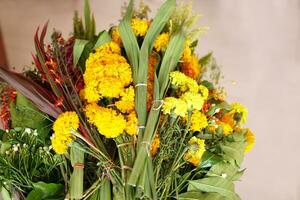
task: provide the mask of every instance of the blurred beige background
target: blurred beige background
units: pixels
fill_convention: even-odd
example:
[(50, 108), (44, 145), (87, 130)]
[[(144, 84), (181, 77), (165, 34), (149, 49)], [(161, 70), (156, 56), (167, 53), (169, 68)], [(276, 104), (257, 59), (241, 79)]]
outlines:
[[(254, 149), (246, 157), (244, 164), (247, 169), (242, 181), (237, 184), (237, 189), (243, 200), (300, 200), (300, 194), (300, 105), (300, 0), (194, 0), (194, 9), (204, 15), (200, 23), (211, 27), (210, 31), (201, 38), (199, 51), (200, 55), (213, 50), (225, 76), (224, 83), (229, 94), (230, 100), (243, 102), (249, 109), (249, 116), (248, 125), (256, 133), (257, 141)], [(37, 26), (43, 24), (50, 18), (50, 30), (54, 27), (62, 31), (66, 37), (72, 29), (72, 22), (73, 10), (77, 9), (81, 11), (82, 1), (78, 0), (0, 0), (0, 21), (9, 62), (11, 66), (21, 69), (27, 64), (31, 63), (31, 53), (33, 49), (33, 36)], [(120, 15), (120, 7), (125, 0), (95, 0), (91, 2), (96, 19), (98, 31), (117, 21)], [(145, 0), (155, 10), (164, 0)], [(236, 85), (231, 84), (232, 80), (237, 81)]]

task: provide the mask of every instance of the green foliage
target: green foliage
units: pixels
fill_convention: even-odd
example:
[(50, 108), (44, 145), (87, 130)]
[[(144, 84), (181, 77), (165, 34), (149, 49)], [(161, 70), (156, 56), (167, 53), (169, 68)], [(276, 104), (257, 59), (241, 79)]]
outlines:
[(75, 12), (74, 18), (73, 21), (73, 27), (74, 35), (76, 39), (80, 39), (89, 40), (94, 38), (96, 30), (95, 25), (95, 21), (94, 17), (91, 13), (90, 9), (89, 2), (90, 1), (86, 0), (84, 2), (84, 26), (82, 20), (78, 15), (78, 12)]
[(232, 200), (230, 199), (225, 197), (217, 193), (208, 193), (196, 192), (190, 191), (192, 192), (188, 192), (180, 194), (178, 199), (181, 200)]
[(12, 102), (10, 105), (11, 121), (11, 126), (12, 128), (21, 127), (26, 127), (34, 129), (37, 129), (40, 138), (44, 140), (49, 137), (49, 133), (51, 129), (52, 124), (48, 117), (45, 113), (40, 112), (34, 105), (34, 104), (21, 94), (19, 93), (18, 92), (15, 103)]
[(33, 183), (33, 185), (34, 189), (29, 193), (25, 200), (63, 200), (64, 198), (64, 187), (62, 184), (58, 184), (41, 182), (36, 182), (38, 183)]
[(234, 186), (232, 182), (229, 180), (225, 178), (221, 177), (210, 177), (201, 179), (197, 180), (191, 181), (189, 183), (188, 191), (198, 191), (210, 193), (217, 193), (232, 200), (236, 200), (240, 199), (234, 190)]
[(61, 178), (59, 166), (62, 161), (60, 156), (53, 153), (45, 142), (37, 137), (38, 133), (36, 130), (19, 128), (15, 128), (6, 133), (5, 140), (0, 141), (0, 147), (2, 148), (5, 146), (4, 150), (0, 156), (0, 183), (4, 184), (7, 189), (10, 190), (10, 188), (16, 188), (21, 191), (25, 193), (25, 194), (34, 188), (34, 183), (38, 181), (42, 181), (53, 182), (57, 183), (61, 182)]

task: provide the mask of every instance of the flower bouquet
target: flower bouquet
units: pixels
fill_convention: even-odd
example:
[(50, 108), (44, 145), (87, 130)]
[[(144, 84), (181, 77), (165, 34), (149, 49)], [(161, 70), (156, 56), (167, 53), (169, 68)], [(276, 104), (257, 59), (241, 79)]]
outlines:
[(0, 67), (0, 76), (6, 83), (1, 83), (1, 117), (5, 130), (0, 131), (0, 181), (1, 195), (3, 199), (89, 199), (94, 200), (129, 199), (170, 199), (231, 200), (240, 199), (234, 189), (234, 181), (239, 180), (244, 171), (241, 167), (244, 156), (253, 146), (254, 137), (250, 129), (241, 127), (246, 122), (247, 110), (241, 103), (228, 103), (225, 99), (226, 95), (223, 88), (219, 85), (220, 72), (212, 53), (199, 57), (195, 53), (199, 36), (206, 28), (193, 28), (199, 16), (194, 14), (190, 4), (176, 4), (176, 0), (166, 0), (152, 20), (148, 18), (149, 7), (142, 3), (136, 8), (132, 0), (125, 9), (120, 23), (96, 34), (95, 20), (91, 13), (88, 1), (85, 1), (83, 20), (76, 12), (74, 19), (74, 30), (70, 38), (64, 39), (58, 31), (52, 32), (50, 44), (45, 44), (44, 39), (47, 32), (47, 23), (41, 30), (37, 29), (34, 39), (36, 52), (32, 55), (34, 67), (19, 74)]

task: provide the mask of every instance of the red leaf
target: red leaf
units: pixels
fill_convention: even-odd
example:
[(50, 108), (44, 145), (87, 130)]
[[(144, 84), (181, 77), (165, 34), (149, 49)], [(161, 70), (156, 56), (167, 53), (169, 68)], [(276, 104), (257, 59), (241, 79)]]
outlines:
[(55, 101), (54, 100), (51, 94), (46, 90), (36, 83), (20, 74), (10, 71), (0, 66), (0, 78), (1, 78), (29, 99), (36, 105), (38, 109), (47, 114), (55, 118), (57, 118), (61, 110), (55, 106), (53, 102), (51, 102), (51, 100)]

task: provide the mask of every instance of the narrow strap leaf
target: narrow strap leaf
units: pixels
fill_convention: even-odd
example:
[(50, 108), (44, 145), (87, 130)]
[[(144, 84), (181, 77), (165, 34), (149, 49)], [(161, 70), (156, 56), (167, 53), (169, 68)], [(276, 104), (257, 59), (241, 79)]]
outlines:
[(99, 35), (99, 36), (94, 47), (92, 48), (95, 49), (106, 43), (111, 41), (111, 37), (107, 31), (102, 31)]
[(136, 85), (137, 79), (138, 68), (139, 62), (139, 46), (136, 38), (133, 32), (131, 25), (131, 20), (133, 13), (133, 0), (131, 0), (129, 3), (126, 13), (122, 21), (119, 26), (120, 34), (128, 58), (133, 70), (133, 76), (134, 82)]
[(177, 64), (178, 63), (184, 48), (185, 36), (183, 32), (178, 32), (173, 35), (164, 55), (161, 66), (159, 71), (158, 80), (161, 88), (160, 89), (160, 98), (163, 98), (164, 95), (169, 81), (169, 73), (175, 69)]
[(76, 39), (75, 42), (73, 50), (73, 63), (75, 67), (77, 65), (80, 58), (83, 52), (85, 47), (88, 42), (87, 40)]

